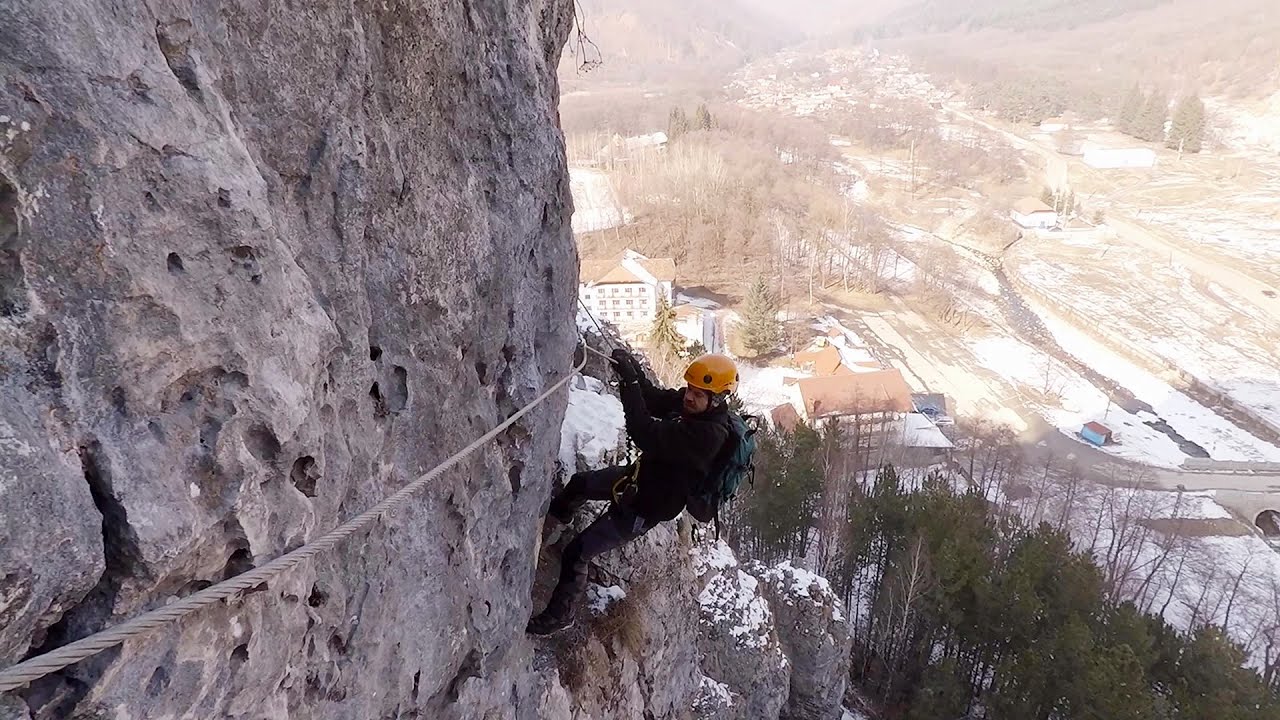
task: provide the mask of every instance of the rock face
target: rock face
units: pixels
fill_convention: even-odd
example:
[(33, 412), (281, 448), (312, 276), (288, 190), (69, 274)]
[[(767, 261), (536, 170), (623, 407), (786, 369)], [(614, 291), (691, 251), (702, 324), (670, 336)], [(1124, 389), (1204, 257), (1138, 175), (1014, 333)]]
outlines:
[(779, 641), (772, 613), (765, 597), (761, 594), (758, 580), (741, 569), (731, 551), (722, 541), (706, 546), (701, 546), (694, 551), (694, 569), (702, 584), (699, 600), (701, 609), (698, 644), (702, 672), (711, 680), (727, 689), (731, 699), (730, 707), (726, 708), (710, 696), (722, 696), (719, 688), (709, 682), (704, 689), (703, 699), (708, 711), (703, 717), (762, 718), (777, 718), (786, 700), (791, 666)]
[[(0, 11), (0, 665), (64, 643), (275, 557), (362, 511), (484, 432), (568, 372), (577, 263), (569, 231), (570, 199), (557, 117), (555, 68), (573, 16), (569, 0), (318, 2), (9, 0)], [(532, 668), (532, 647), (521, 632), (529, 611), (534, 526), (545, 505), (565, 399), (559, 395), (369, 532), (245, 596), (38, 682), (18, 695), (33, 717), (260, 718), (533, 717), (547, 686)]]
[(799, 720), (840, 720), (843, 714), (842, 702), (850, 664), (851, 638), (840, 599), (835, 595), (826, 579), (785, 562), (771, 568), (754, 562), (748, 564), (746, 570), (760, 581), (762, 592), (773, 612), (776, 630), (784, 651), (791, 662), (790, 687), (787, 701), (781, 712), (781, 718)]

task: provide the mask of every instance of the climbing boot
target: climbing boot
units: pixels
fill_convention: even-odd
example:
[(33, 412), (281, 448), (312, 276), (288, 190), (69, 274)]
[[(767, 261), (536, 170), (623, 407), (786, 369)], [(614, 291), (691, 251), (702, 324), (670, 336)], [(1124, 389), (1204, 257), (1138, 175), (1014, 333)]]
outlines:
[(526, 632), (536, 636), (547, 636), (572, 627), (574, 623), (574, 614), (570, 612), (556, 612), (549, 606), (548, 609), (534, 617), (527, 623)]
[(541, 547), (545, 548), (554, 546), (562, 537), (567, 525), (561, 521), (553, 514), (548, 514), (544, 519), (542, 527), (541, 538)]

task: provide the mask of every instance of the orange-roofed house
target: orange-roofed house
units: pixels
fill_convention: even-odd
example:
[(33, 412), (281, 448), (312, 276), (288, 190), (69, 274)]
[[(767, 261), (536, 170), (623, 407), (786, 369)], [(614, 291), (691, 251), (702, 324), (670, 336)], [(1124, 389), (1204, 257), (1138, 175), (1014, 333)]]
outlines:
[(823, 377), (804, 378), (797, 383), (802, 405), (802, 417), (810, 422), (851, 417), (891, 419), (912, 411), (911, 389), (896, 368), (860, 373), (840, 374)]
[(827, 344), (819, 348), (796, 353), (793, 358), (797, 367), (811, 372), (817, 376), (828, 376), (836, 374), (843, 368), (841, 357), (838, 349), (834, 345)]
[(654, 319), (659, 297), (664, 298), (671, 305), (674, 300), (675, 263), (671, 258), (650, 258), (629, 249), (600, 263), (582, 263), (579, 296), (600, 321), (609, 321), (621, 326), (651, 323)]

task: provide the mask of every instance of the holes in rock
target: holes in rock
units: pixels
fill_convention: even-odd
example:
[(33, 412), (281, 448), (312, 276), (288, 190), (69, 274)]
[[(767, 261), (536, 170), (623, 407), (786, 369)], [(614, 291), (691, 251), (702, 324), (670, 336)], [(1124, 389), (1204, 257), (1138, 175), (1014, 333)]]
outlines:
[(265, 464), (273, 464), (277, 462), (281, 449), (280, 442), (270, 429), (262, 425), (253, 425), (246, 434), (245, 442), (252, 455), (261, 462)]
[(234, 673), (247, 661), (249, 656), (248, 649), (248, 643), (237, 645), (230, 654), (229, 662), (232, 673)]
[(144, 198), (146, 206), (149, 211), (156, 212), (162, 211), (163, 207), (152, 192), (148, 191), (144, 193)]
[(376, 362), (381, 358), (382, 354), (382, 350), (379, 346), (371, 345), (369, 349), (369, 354), (370, 360)]
[(473, 647), (467, 654), (457, 673), (450, 682), (447, 689), (447, 696), (451, 704), (458, 701), (463, 683), (470, 678), (479, 677), (480, 657)]
[(508, 365), (512, 362), (515, 356), (515, 350), (513, 346), (509, 345), (504, 345), (501, 351), (504, 360)]
[(328, 599), (328, 594), (321, 590), (317, 584), (313, 584), (311, 591), (307, 599), (307, 604), (311, 607), (321, 607), (325, 605)]
[(521, 480), (524, 467), (524, 463), (514, 461), (508, 471), (508, 478), (511, 489), (514, 494), (520, 491), (522, 484)]
[(403, 367), (394, 365), (392, 382), (387, 399), (387, 406), (389, 411), (393, 413), (400, 413), (407, 405), (408, 401), (407, 370)]
[(156, 697), (162, 693), (170, 684), (170, 677), (168, 671), (162, 666), (157, 666), (153, 672), (146, 686), (146, 693), (148, 697)]
[(242, 547), (231, 553), (224, 567), (222, 578), (224, 580), (234, 577), (250, 570), (254, 567), (252, 555), (248, 548)]
[(476, 361), (475, 368), (479, 381), (482, 385), (487, 383), (487, 365), (481, 361)]
[(169, 23), (156, 23), (156, 35), (159, 46), (172, 73), (185, 90), (194, 98), (199, 100), (201, 95), (194, 62), (191, 57), (188, 49), (191, 33), (191, 24), (183, 19)]
[(223, 188), (218, 188), (217, 195), (217, 203), (219, 207), (226, 208), (230, 208), (232, 204), (230, 190)]
[(220, 419), (212, 417), (207, 417), (202, 424), (199, 435), (199, 441), (202, 446), (212, 451), (216, 446), (217, 439), (223, 424)]
[(172, 252), (168, 254), (166, 262), (168, 271), (172, 274), (183, 274), (185, 271), (184, 263), (180, 255), (175, 252)]
[(388, 414), (388, 409), (387, 404), (382, 394), (379, 383), (374, 382), (370, 388), (369, 395), (373, 402), (375, 418), (385, 418)]
[(415, 672), (413, 679), (413, 683), (411, 691), (411, 700), (416, 702), (418, 698), (420, 682), (421, 670)]
[(232, 248), (229, 252), (234, 259), (244, 261), (254, 260), (257, 258), (255, 250), (252, 246), (241, 245)]
[(123, 387), (117, 386), (112, 390), (110, 398), (112, 406), (119, 415), (124, 416), (128, 416), (127, 403), (127, 398), (126, 393)]
[(17, 188), (0, 174), (0, 316), (14, 316), (24, 314), (27, 309), (24, 270), (21, 263), (21, 253), (25, 244), (18, 232), (18, 214), (19, 208)]
[(301, 493), (310, 498), (316, 497), (316, 486), (319, 475), (314, 458), (310, 456), (302, 456), (294, 461), (290, 474), (290, 479), (292, 483)]
[(331, 651), (339, 655), (347, 655), (347, 646), (345, 641), (339, 634), (335, 633), (330, 636), (328, 644)]

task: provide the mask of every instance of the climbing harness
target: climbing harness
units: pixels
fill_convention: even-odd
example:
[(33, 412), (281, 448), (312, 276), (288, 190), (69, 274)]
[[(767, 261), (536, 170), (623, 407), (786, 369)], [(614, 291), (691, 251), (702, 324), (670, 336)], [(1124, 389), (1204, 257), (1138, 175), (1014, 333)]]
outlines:
[(262, 566), (211, 586), (165, 606), (0, 671), (0, 692), (16, 689), (110, 648), (174, 622), (200, 609), (228, 599), (263, 584), (344, 540), (399, 507), (414, 493), (493, 439), (573, 379), (586, 365), (586, 356), (567, 375), (493, 429), (378, 504), (319, 538)]

